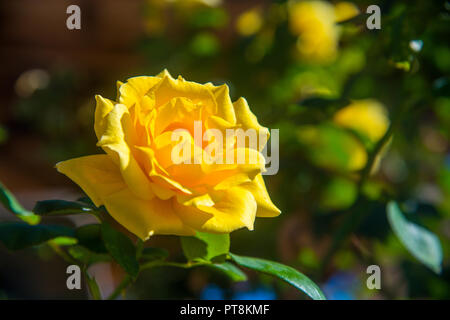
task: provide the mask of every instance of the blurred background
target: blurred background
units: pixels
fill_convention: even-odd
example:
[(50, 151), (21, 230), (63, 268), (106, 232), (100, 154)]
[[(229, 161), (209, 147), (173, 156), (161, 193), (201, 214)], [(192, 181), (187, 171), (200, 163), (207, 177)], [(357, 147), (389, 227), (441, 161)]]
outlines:
[[(280, 130), (280, 169), (277, 175), (264, 177), (272, 200), (284, 212), (276, 219), (257, 219), (254, 231), (240, 230), (232, 233), (232, 252), (280, 261), (299, 269), (317, 282), (329, 299), (450, 299), (449, 243), (450, 233), (450, 7), (449, 1), (351, 1), (133, 0), (13, 0), (0, 3), (0, 179), (29, 210), (41, 199), (75, 199), (81, 194), (79, 188), (53, 168), (56, 162), (78, 156), (99, 153), (93, 128), (94, 94), (115, 99), (115, 82), (139, 75), (156, 75), (166, 67), (174, 77), (180, 74), (187, 80), (229, 85), (233, 101), (243, 95), (263, 126)], [(171, 268), (148, 270), (129, 291), (127, 298), (274, 299), (300, 299), (305, 297), (294, 289), (271, 278), (249, 273), (249, 282), (234, 284), (219, 274), (203, 269), (187, 270)], [(69, 291), (66, 287), (66, 264), (44, 245), (12, 254), (0, 245), (0, 298), (86, 298), (87, 291)], [(413, 258), (391, 231), (386, 215), (386, 202), (393, 199), (399, 203), (407, 219), (425, 227), (437, 235), (442, 243), (444, 260), (441, 273), (437, 274)], [(110, 292), (122, 274), (115, 265), (101, 264), (93, 269), (104, 292)], [(154, 236), (149, 243), (167, 248), (173, 257), (182, 257), (177, 237)], [(380, 265), (382, 275), (381, 290), (368, 290), (366, 267), (372, 264)], [(381, 7), (381, 30), (368, 30), (366, 9), (371, 3)], [(81, 8), (81, 30), (68, 30), (66, 9), (73, 3)], [(91, 222), (90, 217), (54, 218), (59, 224), (80, 225)], [(0, 208), (0, 221), (13, 218)]]

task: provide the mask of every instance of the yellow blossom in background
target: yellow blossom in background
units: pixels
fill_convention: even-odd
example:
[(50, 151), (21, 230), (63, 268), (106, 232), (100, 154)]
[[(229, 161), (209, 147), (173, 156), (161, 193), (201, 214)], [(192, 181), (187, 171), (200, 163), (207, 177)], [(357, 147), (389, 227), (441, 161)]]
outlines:
[(335, 25), (335, 15), (333, 6), (329, 3), (324, 1), (300, 1), (292, 4), (289, 11), (290, 17), (290, 26), (292, 33), (299, 36), (297, 45), (300, 55), (307, 60), (322, 62), (329, 61), (335, 58), (337, 52), (339, 36), (338, 29)]
[(243, 36), (250, 36), (258, 32), (261, 28), (263, 24), (263, 20), (262, 13), (260, 8), (254, 8), (249, 10), (248, 10), (243, 13), (237, 18), (236, 25), (236, 29), (239, 34)]
[[(255, 149), (250, 146), (240, 147), (226, 143), (223, 150), (233, 148), (235, 155), (255, 156), (256, 163), (234, 164), (195, 162), (197, 155), (204, 158), (205, 144), (194, 139), (195, 121), (201, 121), (203, 132), (209, 129), (215, 129), (222, 132), (228, 129), (252, 129), (264, 136), (268, 136), (268, 130), (260, 125), (243, 97), (233, 103), (230, 98), (228, 85), (215, 86), (209, 83), (204, 85), (184, 80), (181, 76), (175, 80), (166, 70), (157, 76), (144, 76), (131, 78), (125, 83), (118, 83), (117, 102), (96, 95), (97, 102), (94, 127), (98, 140), (98, 144), (106, 153), (67, 160), (57, 164), (58, 171), (66, 175), (81, 187), (97, 206), (104, 205), (112, 217), (130, 231), (142, 239), (146, 239), (153, 234), (192, 235), (197, 231), (217, 233), (227, 233), (245, 226), (252, 231), (255, 217), (276, 217), (280, 212), (270, 199), (261, 174), (264, 170), (265, 161), (260, 148)], [(194, 150), (193, 155), (182, 154), (192, 163), (176, 163), (172, 160), (173, 150), (180, 143), (173, 140), (173, 131), (183, 129), (188, 133), (187, 146)]]
[(338, 51), (340, 27), (335, 23), (342, 20), (341, 19), (350, 17), (358, 12), (356, 7), (347, 2), (339, 3), (335, 6), (329, 2), (323, 1), (298, 1), (292, 3), (289, 7), (289, 20), (291, 32), (298, 37), (297, 48), (302, 58), (312, 62), (328, 62), (335, 59)]
[(352, 18), (359, 14), (360, 12), (357, 6), (354, 4), (350, 2), (340, 2), (336, 4), (334, 8), (336, 20), (334, 21), (339, 22), (341, 22)]
[(338, 127), (326, 124), (316, 126), (308, 125), (297, 128), (297, 136), (301, 144), (305, 146), (307, 151), (306, 154), (315, 165), (332, 170), (343, 171), (356, 171), (362, 169), (365, 165), (367, 161), (367, 153), (363, 144), (355, 137)]
[(342, 127), (353, 129), (368, 138), (373, 142), (377, 141), (385, 134), (390, 122), (388, 117), (386, 108), (378, 101), (371, 99), (365, 100), (358, 100), (343, 108), (334, 114), (334, 122)]

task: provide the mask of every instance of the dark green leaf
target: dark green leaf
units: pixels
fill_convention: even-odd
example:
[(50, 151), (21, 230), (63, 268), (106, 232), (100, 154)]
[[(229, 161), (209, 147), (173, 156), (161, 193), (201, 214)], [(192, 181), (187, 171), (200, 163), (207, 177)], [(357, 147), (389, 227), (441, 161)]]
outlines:
[(78, 202), (81, 202), (85, 204), (94, 209), (97, 208), (90, 198), (88, 197), (82, 197), (77, 199)]
[(168, 253), (167, 250), (160, 248), (153, 248), (147, 247), (142, 250), (141, 256), (141, 260), (145, 262), (155, 260), (159, 260), (164, 259), (168, 257)]
[(106, 262), (111, 261), (111, 257), (107, 254), (101, 254), (93, 252), (86, 248), (78, 245), (74, 246), (72, 246), (68, 249), (68, 253), (75, 259), (81, 262), (87, 266), (100, 262)]
[(79, 202), (75, 202), (62, 200), (47, 200), (43, 201), (38, 201), (34, 207), (33, 212), (39, 215), (44, 216), (67, 215), (69, 215), (89, 212), (92, 211), (92, 208), (88, 207), (84, 204)]
[(440, 274), (443, 255), (442, 254), (442, 247), (439, 238), (434, 234), (420, 226), (408, 221), (403, 215), (396, 202), (390, 201), (387, 206), (388, 220), (394, 232), (410, 253), (420, 261), (435, 272)]
[(73, 229), (67, 227), (54, 225), (36, 225), (34, 226), (18, 222), (9, 222), (0, 224), (0, 240), (9, 250), (18, 250), (43, 243), (49, 240), (61, 237), (74, 237), (75, 234)]
[(245, 273), (234, 265), (228, 262), (223, 262), (225, 263), (215, 264), (209, 264), (205, 266), (207, 266), (220, 271), (221, 272), (227, 275), (231, 280), (235, 282), (246, 281), (247, 277)]
[(242, 266), (261, 272), (275, 276), (287, 282), (305, 293), (314, 300), (326, 300), (325, 296), (317, 285), (305, 275), (293, 268), (279, 263), (257, 258), (240, 256), (230, 253), (230, 256), (233, 261)]
[(76, 237), (78, 239), (78, 243), (83, 246), (96, 253), (108, 253), (102, 239), (101, 230), (101, 224), (88, 224), (80, 227), (75, 231)]
[(40, 223), (40, 217), (29, 211), (23, 208), (22, 206), (8, 189), (0, 182), (0, 201), (5, 207), (7, 209), (16, 215), (21, 219), (26, 222), (33, 225)]
[(101, 226), (101, 232), (104, 244), (106, 248), (111, 255), (118, 264), (128, 273), (132, 276), (136, 277), (139, 271), (139, 266), (138, 262), (136, 258), (136, 248), (131, 240), (127, 236), (113, 228), (113, 227), (106, 222), (103, 222)]
[(209, 261), (214, 258), (228, 253), (230, 245), (229, 234), (219, 234), (203, 233), (197, 232), (196, 236), (190, 237), (181, 237), (181, 242), (183, 251), (186, 257), (189, 261), (200, 260), (205, 260)]

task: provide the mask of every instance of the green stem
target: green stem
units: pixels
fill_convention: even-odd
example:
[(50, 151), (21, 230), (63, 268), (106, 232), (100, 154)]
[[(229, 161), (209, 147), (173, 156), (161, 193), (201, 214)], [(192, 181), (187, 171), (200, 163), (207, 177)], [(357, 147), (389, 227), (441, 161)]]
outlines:
[[(186, 269), (203, 265), (209, 264), (209, 262), (192, 262), (184, 263), (170, 262), (158, 260), (156, 261), (152, 261), (144, 264), (140, 266), (139, 273), (145, 269), (149, 269), (154, 267), (167, 266), (182, 268)], [(132, 282), (132, 276), (126, 275), (122, 281), (114, 291), (110, 295), (106, 300), (113, 300), (117, 298)]]
[(389, 127), (381, 139), (376, 144), (372, 151), (370, 153), (365, 167), (362, 169), (360, 178), (358, 182), (358, 197), (352, 207), (348, 209), (348, 213), (342, 222), (340, 227), (334, 237), (333, 241), (324, 258), (319, 272), (322, 274), (331, 261), (334, 255), (341, 246), (349, 234), (359, 226), (363, 219), (367, 214), (367, 210), (357, 210), (360, 205), (362, 199), (361, 198), (362, 190), (372, 171), (377, 158), (391, 138), (395, 129), (404, 113), (411, 104), (406, 103), (400, 109), (394, 118)]
[(84, 275), (85, 276), (87, 285), (93, 299), (96, 300), (102, 300), (102, 298), (99, 287), (95, 279), (90, 277), (87, 271), (86, 266), (84, 266), (82, 270)]
[(49, 240), (48, 244), (59, 257), (60, 257), (65, 261), (71, 264), (79, 265), (78, 264), (80, 263), (74, 259), (68, 254), (58, 245), (50, 241)]
[(209, 264), (209, 262), (190, 262), (184, 263), (170, 262), (158, 260), (156, 261), (149, 262), (147, 263), (142, 265), (140, 269), (141, 270), (162, 266), (169, 266), (187, 269), (190, 268), (199, 266)]
[(360, 192), (371, 173), (378, 156), (387, 144), (393, 135), (394, 127), (397, 122), (392, 122), (382, 138), (378, 141), (373, 150), (370, 154), (366, 164), (361, 173), (361, 177), (358, 183), (358, 191)]
[(90, 214), (94, 216), (101, 225), (102, 221), (101, 212), (97, 209), (92, 209), (92, 210), (88, 212)]
[(138, 237), (136, 245), (136, 259), (139, 260), (141, 258), (144, 247), (144, 242), (140, 239)]
[(113, 300), (117, 298), (127, 287), (131, 284), (132, 280), (131, 276), (127, 274), (121, 282), (116, 288), (107, 298), (107, 300)]

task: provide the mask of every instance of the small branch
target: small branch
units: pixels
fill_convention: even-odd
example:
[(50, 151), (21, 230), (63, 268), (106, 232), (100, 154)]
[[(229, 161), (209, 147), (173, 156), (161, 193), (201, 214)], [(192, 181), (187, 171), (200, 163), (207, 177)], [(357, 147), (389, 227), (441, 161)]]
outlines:
[[(192, 262), (185, 263), (169, 262), (159, 260), (155, 261), (149, 262), (140, 266), (139, 273), (145, 269), (149, 269), (154, 267), (167, 266), (182, 268), (186, 269), (203, 265), (209, 264), (209, 262), (198, 262), (190, 263)], [(122, 281), (118, 286), (111, 294), (106, 300), (113, 300), (117, 298), (132, 282), (132, 277), (127, 274)]]
[(49, 241), (48, 244), (58, 256), (68, 263), (72, 264), (79, 265), (79, 262), (74, 259), (68, 254), (58, 245)]
[(360, 192), (371, 173), (374, 165), (380, 153), (385, 147), (391, 138), (393, 134), (395, 122), (392, 122), (389, 127), (381, 139), (379, 140), (370, 154), (366, 164), (361, 173), (361, 177), (358, 183), (358, 191)]
[(107, 300), (113, 300), (115, 299), (131, 284), (132, 280), (131, 276), (127, 274), (121, 282), (116, 288), (107, 298)]
[(136, 245), (136, 258), (139, 262), (140, 257), (141, 258), (144, 247), (144, 242), (140, 239), (138, 237)]

